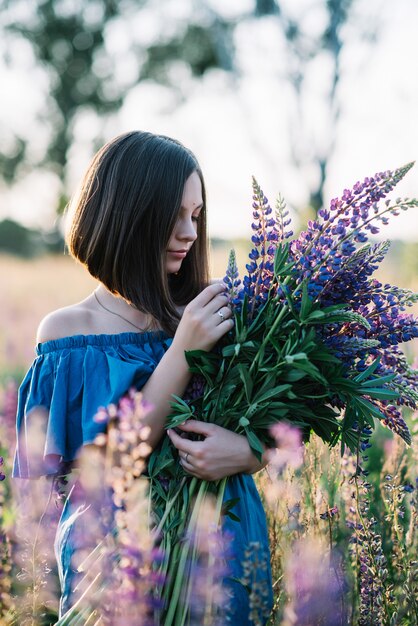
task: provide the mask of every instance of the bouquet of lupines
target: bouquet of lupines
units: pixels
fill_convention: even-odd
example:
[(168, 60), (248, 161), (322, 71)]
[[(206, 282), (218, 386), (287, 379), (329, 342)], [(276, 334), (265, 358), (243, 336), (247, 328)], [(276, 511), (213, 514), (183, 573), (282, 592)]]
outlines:
[[(296, 239), (291, 239), (290, 222), (284, 201), (279, 198), (273, 211), (257, 182), (253, 181), (253, 244), (246, 276), (240, 281), (233, 250), (231, 254), (225, 278), (235, 319), (235, 328), (213, 352), (196, 351), (185, 353), (194, 378), (185, 398), (175, 398), (166, 427), (174, 428), (189, 418), (212, 422), (246, 436), (253, 451), (260, 459), (264, 448), (272, 444), (270, 428), (282, 419), (301, 429), (305, 442), (313, 433), (331, 446), (338, 444), (356, 451), (362, 430), (380, 421), (409, 444), (411, 437), (401, 411), (403, 405), (415, 410), (418, 405), (418, 371), (411, 368), (399, 345), (418, 336), (418, 320), (405, 309), (418, 301), (418, 294), (380, 282), (372, 276), (390, 246), (389, 242), (367, 244), (369, 235), (377, 234), (389, 217), (418, 204), (418, 199), (385, 199), (411, 167), (412, 163), (393, 171), (383, 172), (365, 180), (331, 201), (329, 209), (321, 209), (318, 215)], [(187, 601), (190, 584), (186, 576), (194, 557), (190, 530), (198, 514), (198, 508), (208, 491), (215, 493), (219, 518), (226, 480), (208, 484), (186, 475), (175, 458), (175, 453), (166, 439), (158, 453), (151, 456), (149, 467), (153, 507), (166, 559), (161, 566), (167, 581), (163, 598), (165, 605), (162, 622), (167, 626), (185, 624), (188, 613)]]

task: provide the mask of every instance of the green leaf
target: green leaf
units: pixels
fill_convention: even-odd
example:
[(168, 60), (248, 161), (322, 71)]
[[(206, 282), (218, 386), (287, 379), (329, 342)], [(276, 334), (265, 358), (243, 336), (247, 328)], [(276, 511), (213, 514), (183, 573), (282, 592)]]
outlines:
[(383, 385), (388, 382), (390, 382), (395, 378), (396, 374), (391, 374), (377, 378), (371, 378), (363, 382), (361, 387), (364, 389), (365, 388), (374, 386), (379, 387)]
[(305, 372), (310, 375), (313, 379), (318, 381), (325, 385), (328, 385), (328, 382), (319, 371), (317, 367), (312, 363), (308, 361), (306, 362), (295, 361), (293, 364), (295, 368), (299, 369)]
[(225, 516), (229, 517), (231, 520), (239, 523), (241, 520), (236, 514), (231, 511), (227, 511), (225, 514)]
[(284, 374), (283, 379), (286, 381), (292, 382), (296, 382), (300, 380), (305, 377), (306, 377), (307, 373), (307, 372), (299, 370), (293, 369), (291, 370), (290, 370)]
[(343, 432), (350, 430), (353, 426), (357, 419), (357, 413), (355, 409), (352, 404), (348, 402), (345, 410), (342, 429)]
[(254, 401), (261, 403), (271, 398), (277, 397), (284, 392), (292, 388), (292, 385), (288, 384), (285, 384), (274, 387), (268, 391), (262, 394), (258, 394), (254, 397)]
[(241, 344), (237, 343), (238, 344), (231, 344), (223, 347), (222, 350), (222, 356), (227, 358), (238, 354), (240, 350)]
[(239, 420), (239, 426), (246, 428), (250, 423), (250, 421), (245, 416), (241, 416)]
[(311, 313), (313, 305), (313, 301), (309, 298), (307, 284), (303, 282), (302, 297), (300, 312), (300, 319), (303, 320)]
[(155, 454), (151, 455), (150, 461), (148, 464), (147, 469), (150, 479), (154, 478), (164, 470), (172, 465), (174, 461), (172, 455), (167, 456), (162, 453), (160, 454)]
[(167, 501), (167, 494), (163, 488), (158, 480), (153, 480), (151, 486), (151, 490), (153, 494), (152, 496), (153, 500), (155, 498), (155, 494), (157, 494), (162, 500)]
[(274, 266), (274, 274), (276, 278), (281, 276), (288, 259), (289, 243), (279, 243), (275, 251)]
[(363, 394), (378, 399), (382, 399), (387, 400), (399, 398), (399, 393), (393, 390), (381, 388), (370, 388), (372, 387), (365, 388), (363, 387), (358, 390)]
[(241, 380), (243, 383), (247, 401), (249, 404), (251, 401), (253, 386), (253, 381), (246, 366), (241, 363), (238, 365), (238, 369)]
[(377, 368), (380, 362), (381, 358), (380, 355), (367, 369), (362, 372), (357, 376), (354, 379), (355, 382), (361, 382), (365, 380), (371, 376)]
[[(376, 417), (380, 420), (385, 420), (386, 418), (384, 414), (372, 403), (366, 399), (361, 397), (354, 398), (352, 402), (358, 405), (360, 405), (360, 409), (362, 414), (365, 418), (371, 414)], [(371, 420), (368, 420), (369, 425)], [(373, 422), (370, 424), (374, 426)]]
[(323, 320), (325, 318), (326, 314), (324, 311), (320, 310), (315, 310), (308, 316), (302, 321), (307, 322), (311, 322), (315, 320), (319, 319)]
[(287, 363), (291, 364), (295, 362), (296, 361), (302, 361), (300, 360), (307, 361), (307, 357), (306, 353), (299, 352), (301, 353), (290, 354), (285, 356), (284, 359)]
[(264, 453), (264, 449), (260, 440), (253, 430), (247, 427), (245, 429), (245, 433), (247, 437), (250, 447), (258, 460), (261, 462), (263, 453)]
[(240, 498), (232, 498), (228, 500), (223, 502), (222, 507), (221, 514), (225, 516), (227, 516), (232, 520), (237, 522), (241, 521), (239, 517), (234, 513), (233, 513), (231, 509), (240, 501)]

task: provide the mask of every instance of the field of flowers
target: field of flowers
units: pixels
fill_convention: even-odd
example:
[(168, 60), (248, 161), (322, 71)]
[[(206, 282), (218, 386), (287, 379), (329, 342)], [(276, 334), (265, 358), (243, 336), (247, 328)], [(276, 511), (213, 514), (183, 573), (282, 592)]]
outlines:
[[(279, 450), (268, 467), (256, 476), (268, 518), (274, 586), (274, 607), (268, 626), (379, 626), (412, 626), (418, 623), (418, 417), (407, 411), (405, 417), (412, 433), (412, 446), (408, 447), (389, 431), (379, 427), (369, 440), (364, 440), (357, 455), (347, 452), (341, 457), (339, 446), (331, 450), (315, 437), (301, 450), (298, 432), (290, 428), (279, 428), (275, 434)], [(95, 283), (68, 258), (39, 259), (31, 262), (1, 257), (3, 304), (0, 311), (0, 383), (0, 625), (47, 625), (56, 623), (59, 598), (56, 567), (52, 553), (53, 529), (60, 513), (64, 489), (53, 492), (49, 481), (10, 481), (13, 448), (17, 384), (32, 360), (36, 327), (46, 312), (84, 298), (91, 290)], [(111, 471), (118, 467), (119, 484), (125, 501), (137, 500), (131, 516), (119, 521), (122, 529), (130, 531), (124, 545), (141, 536), (141, 582), (128, 580), (134, 605), (128, 619), (118, 621), (104, 610), (93, 609), (87, 618), (81, 617), (72, 624), (130, 624), (144, 626), (149, 623), (145, 600), (156, 581), (152, 576), (152, 551), (146, 543), (146, 494), (139, 481), (128, 481), (122, 458), (128, 448), (120, 443), (111, 460)], [(253, 625), (263, 624), (263, 592), (254, 585), (251, 600)], [(217, 247), (213, 256), (214, 275), (223, 275), (227, 251)], [(254, 576), (257, 548), (249, 545), (244, 584)], [(194, 624), (213, 624), (204, 611), (196, 611)], [(126, 571), (113, 590), (112, 601), (117, 603), (117, 590), (128, 581)], [(85, 594), (91, 594), (91, 606), (98, 606), (93, 579)], [(397, 267), (392, 263), (382, 271), (397, 274)], [(88, 561), (83, 567), (93, 576), (95, 569)], [(219, 581), (212, 572), (211, 586), (217, 590)], [(208, 601), (208, 591), (198, 598), (202, 604)], [(413, 289), (418, 285), (404, 285), (399, 278), (394, 282)], [(415, 357), (409, 344), (409, 361)], [(127, 595), (121, 594), (120, 601), (126, 603)], [(135, 528), (129, 527), (135, 517)]]

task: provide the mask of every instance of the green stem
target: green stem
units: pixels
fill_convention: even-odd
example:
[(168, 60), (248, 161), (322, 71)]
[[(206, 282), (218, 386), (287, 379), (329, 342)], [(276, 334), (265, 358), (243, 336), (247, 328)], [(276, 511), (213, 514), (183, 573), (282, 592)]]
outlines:
[[(253, 372), (254, 368), (258, 363), (259, 357), (260, 359), (260, 354), (264, 353), (264, 350), (272, 335), (273, 335), (284, 316), (287, 311), (286, 305), (284, 305), (277, 316), (272, 325), (269, 331), (265, 337), (264, 337), (262, 342), (254, 358), (253, 362), (250, 367), (249, 373), (251, 374)], [(289, 278), (288, 276), (282, 283), (284, 285), (288, 282)]]
[(184, 624), (184, 620), (180, 621), (176, 617), (177, 608), (179, 603), (181, 590), (185, 580), (183, 578), (186, 567), (192, 539), (192, 535), (194, 531), (202, 502), (207, 492), (208, 484), (206, 481), (202, 481), (197, 494), (188, 526), (188, 535), (185, 539), (182, 547), (172, 594), (170, 598), (170, 602), (166, 618), (164, 622), (164, 626), (172, 626), (174, 619), (176, 619), (176, 626), (180, 624)]
[(167, 505), (164, 513), (157, 527), (153, 532), (154, 536), (158, 536), (159, 535), (166, 520), (173, 507), (176, 502), (179, 495), (186, 481), (186, 476), (181, 480), (179, 488), (175, 494)]
[[(183, 501), (181, 510), (177, 512), (178, 517), (182, 520), (181, 524), (173, 530), (163, 533), (164, 545), (163, 554), (164, 552), (164, 560), (158, 571), (162, 574), (166, 576), (167, 582), (163, 588), (163, 595), (165, 604), (170, 600), (175, 578), (175, 570), (178, 560), (178, 555), (180, 551), (180, 544), (179, 537), (182, 537), (187, 521), (188, 502)], [(198, 482), (198, 479), (194, 477), (191, 481), (188, 488), (189, 500), (193, 497), (194, 492)], [(176, 497), (172, 499), (176, 502), (180, 492), (177, 492)], [(174, 538), (171, 536), (174, 532)]]
[[(215, 507), (214, 524), (218, 529), (220, 523), (221, 513), (224, 495), (227, 482), (227, 476), (220, 481)], [(182, 625), (185, 623), (189, 609), (189, 602), (193, 587), (191, 579), (189, 576), (187, 583), (187, 591), (182, 613), (182, 620), (178, 623)], [(193, 543), (193, 547), (191, 559), (191, 564), (195, 563), (197, 554), (198, 554), (200, 548), (198, 539)], [(204, 624), (209, 623), (208, 620), (210, 618), (212, 610), (212, 599), (209, 604), (206, 600)], [(214, 562), (214, 557), (212, 553), (209, 553), (208, 559), (207, 570), (210, 574), (212, 570)], [(207, 580), (205, 584), (208, 591), (210, 593), (212, 589), (212, 580)]]

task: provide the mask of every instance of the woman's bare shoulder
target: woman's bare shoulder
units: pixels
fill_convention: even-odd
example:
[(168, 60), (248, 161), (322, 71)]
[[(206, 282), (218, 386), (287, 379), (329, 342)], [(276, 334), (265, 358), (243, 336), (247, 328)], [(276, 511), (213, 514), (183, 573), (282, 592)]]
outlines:
[(55, 310), (44, 317), (39, 325), (36, 338), (36, 343), (41, 343), (66, 337), (76, 334), (88, 334), (91, 315), (88, 302), (89, 298), (81, 302)]

